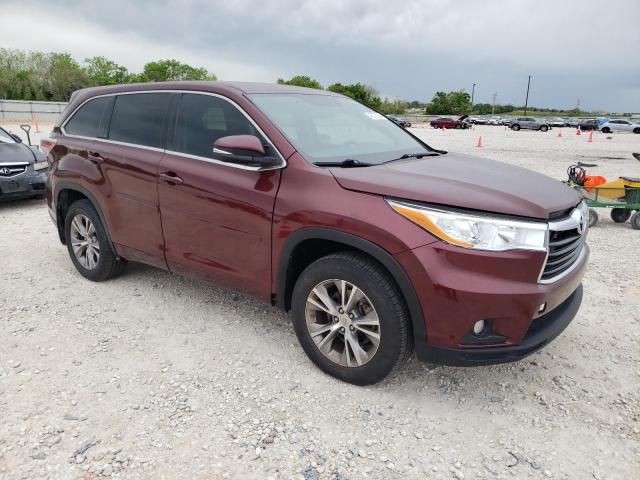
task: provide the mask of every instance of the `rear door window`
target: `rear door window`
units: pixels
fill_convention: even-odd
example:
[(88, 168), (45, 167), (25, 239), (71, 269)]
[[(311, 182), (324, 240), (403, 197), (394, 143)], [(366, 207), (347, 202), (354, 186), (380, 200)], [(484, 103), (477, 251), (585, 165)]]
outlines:
[(174, 137), (167, 147), (170, 151), (208, 158), (213, 158), (213, 145), (216, 140), (222, 137), (234, 135), (253, 135), (258, 137), (265, 146), (265, 153), (272, 156), (274, 152), (257, 130), (244, 114), (228, 101), (217, 96), (185, 93), (181, 97), (177, 113)]
[(113, 95), (93, 99), (88, 101), (78, 109), (64, 126), (64, 130), (67, 134), (71, 135), (95, 138), (106, 138), (108, 126), (114, 99)]
[(110, 125), (108, 138), (115, 141), (157, 148), (164, 148), (164, 128), (172, 95), (168, 93), (137, 93), (133, 94), (118, 95), (116, 99)]

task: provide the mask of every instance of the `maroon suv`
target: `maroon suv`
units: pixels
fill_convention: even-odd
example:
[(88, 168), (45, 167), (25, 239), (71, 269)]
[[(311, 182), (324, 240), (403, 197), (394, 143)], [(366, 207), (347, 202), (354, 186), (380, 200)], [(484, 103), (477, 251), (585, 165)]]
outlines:
[(581, 282), (589, 251), (585, 243), (588, 215), (577, 194), (559, 181), (507, 164), (436, 150), (380, 114), (348, 98), (329, 92), (277, 85), (243, 83), (183, 82), (92, 88), (76, 92), (49, 139), (42, 141), (52, 168), (47, 190), (48, 207), (61, 239), (80, 275), (97, 282), (119, 275), (127, 261), (142, 262), (178, 273), (196, 276), (292, 311), (293, 325), (304, 351), (323, 371), (351, 383), (366, 384), (380, 380), (415, 349), (420, 360), (451, 365), (482, 365), (518, 360), (541, 348), (566, 328), (578, 310), (582, 296)]

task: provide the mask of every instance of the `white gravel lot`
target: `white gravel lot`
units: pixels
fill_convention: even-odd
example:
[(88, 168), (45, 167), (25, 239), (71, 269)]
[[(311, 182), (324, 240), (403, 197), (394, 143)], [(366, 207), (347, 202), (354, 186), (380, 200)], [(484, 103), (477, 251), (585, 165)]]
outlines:
[[(604, 210), (599, 225), (590, 231), (591, 263), (585, 279), (584, 305), (570, 327), (547, 348), (517, 364), (467, 369), (434, 366), (412, 361), (383, 382), (365, 389), (336, 381), (313, 366), (298, 345), (287, 315), (240, 295), (142, 265), (131, 265), (120, 278), (96, 285), (77, 275), (41, 201), (21, 201), (0, 206), (0, 479), (67, 478), (268, 479), (578, 479), (640, 479), (640, 232), (612, 222)], [(412, 130), (437, 148), (476, 154), (527, 167), (563, 180), (567, 165), (578, 160), (599, 163), (598, 175), (640, 175), (640, 164), (631, 157), (631, 151), (640, 151), (640, 135), (594, 135), (593, 143), (569, 129), (546, 132), (507, 132), (501, 127), (484, 126), (472, 131), (436, 131), (422, 126)], [(481, 133), (484, 148), (473, 146)]]

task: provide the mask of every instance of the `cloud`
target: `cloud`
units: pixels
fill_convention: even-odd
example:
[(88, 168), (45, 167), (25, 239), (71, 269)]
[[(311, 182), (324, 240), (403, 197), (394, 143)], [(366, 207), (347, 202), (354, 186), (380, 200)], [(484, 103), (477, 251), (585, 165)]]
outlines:
[[(582, 107), (640, 111), (640, 64), (638, 60), (640, 1), (620, 0), (605, 5), (596, 0), (562, 1), (539, 0), (510, 2), (495, 0), (445, 0), (365, 1), (325, 0), (215, 1), (193, 0), (123, 1), (61, 1), (53, 9), (48, 1), (11, 2), (0, 20), (1, 46), (47, 50), (65, 50), (80, 58), (100, 53), (137, 70), (150, 59), (173, 57), (210, 69), (223, 79), (268, 81), (301, 73), (311, 75), (326, 84), (341, 81), (362, 81), (375, 85), (380, 91), (394, 97), (429, 100), (435, 91), (469, 87), (477, 82), (477, 101), (488, 102), (495, 91), (500, 102), (523, 103), (527, 75), (533, 75), (531, 103), (537, 105), (574, 106), (579, 97)], [(26, 36), (25, 25), (31, 25)]]

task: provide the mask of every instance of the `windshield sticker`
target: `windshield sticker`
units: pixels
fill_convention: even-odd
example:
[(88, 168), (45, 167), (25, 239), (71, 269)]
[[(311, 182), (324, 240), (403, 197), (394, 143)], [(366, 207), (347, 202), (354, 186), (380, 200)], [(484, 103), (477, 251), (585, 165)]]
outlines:
[(364, 112), (365, 115), (372, 119), (377, 120), (385, 119), (386, 118), (382, 115), (376, 112)]

